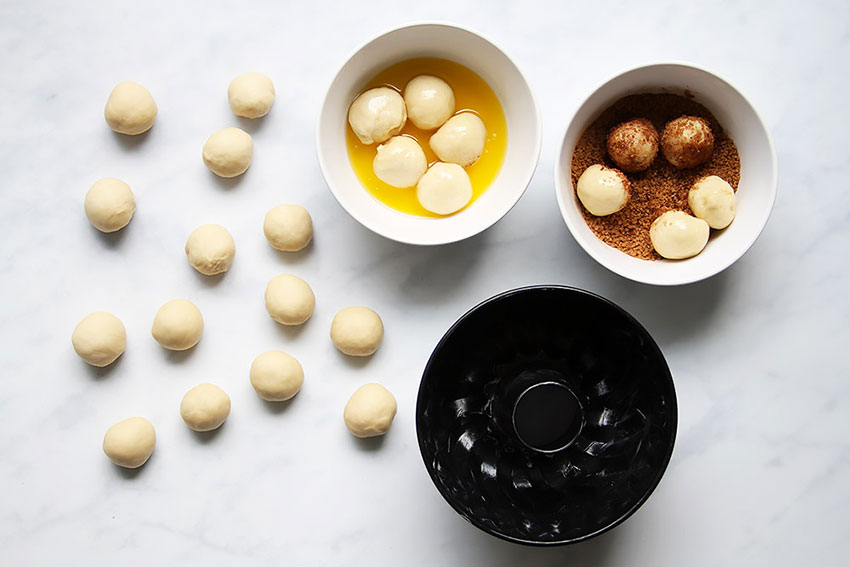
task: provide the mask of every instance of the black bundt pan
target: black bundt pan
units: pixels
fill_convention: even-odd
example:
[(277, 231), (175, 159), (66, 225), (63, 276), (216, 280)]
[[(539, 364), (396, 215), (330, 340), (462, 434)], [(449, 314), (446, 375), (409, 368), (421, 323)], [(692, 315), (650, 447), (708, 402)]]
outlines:
[(645, 329), (622, 308), (590, 292), (562, 286), (535, 286), (505, 292), (481, 303), (459, 319), (440, 340), (424, 371), (417, 400), (416, 423), (419, 446), (426, 467), (438, 491), (460, 515), (485, 532), (512, 542), (533, 545), (559, 545), (579, 542), (605, 532), (623, 522), (646, 501), (662, 477), (673, 451), (677, 422), (677, 405), (672, 377), (661, 351)]

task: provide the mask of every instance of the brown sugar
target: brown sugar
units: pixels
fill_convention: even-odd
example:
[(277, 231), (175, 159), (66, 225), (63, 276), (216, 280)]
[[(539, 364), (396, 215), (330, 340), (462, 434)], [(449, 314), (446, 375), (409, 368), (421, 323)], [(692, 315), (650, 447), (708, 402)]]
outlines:
[(583, 171), (592, 164), (601, 164), (613, 168), (618, 168), (606, 151), (606, 139), (611, 128), (623, 122), (637, 118), (647, 118), (658, 131), (662, 131), (666, 123), (682, 115), (703, 117), (710, 124), (715, 141), (713, 154), (707, 162), (690, 169), (677, 169), (661, 156), (657, 157), (646, 171), (626, 174), (631, 183), (630, 200), (624, 209), (608, 216), (594, 217), (581, 206), (581, 211), (590, 229), (605, 243), (637, 258), (648, 260), (662, 259), (654, 250), (649, 235), (649, 229), (653, 220), (668, 210), (681, 210), (691, 214), (687, 198), (689, 190), (697, 179), (710, 175), (716, 175), (724, 179), (736, 190), (740, 179), (740, 163), (737, 148), (708, 109), (685, 96), (670, 94), (642, 94), (627, 96), (618, 100), (605, 110), (581, 135), (572, 156), (571, 173), (574, 188)]

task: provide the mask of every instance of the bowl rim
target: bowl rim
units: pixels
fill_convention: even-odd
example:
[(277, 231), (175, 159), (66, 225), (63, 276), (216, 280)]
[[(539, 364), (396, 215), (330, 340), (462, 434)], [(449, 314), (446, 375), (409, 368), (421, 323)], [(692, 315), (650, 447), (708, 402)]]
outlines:
[[(419, 20), (398, 25), (375, 34), (356, 46), (336, 69), (326, 87), (315, 125), (314, 143), (321, 173), (337, 204), (350, 216), (364, 227), (381, 236), (400, 243), (421, 246), (437, 246), (462, 241), (481, 233), (492, 227), (507, 215), (518, 203), (529, 187), (539, 164), (542, 147), (543, 128), (541, 110), (528, 78), (516, 62), (501, 45), (485, 34), (464, 25), (442, 20)], [(341, 201), (337, 189), (330, 179), (322, 148), (323, 144), (321, 125), (332, 87), (345, 66), (368, 45), (385, 36), (407, 28), (425, 27), (427, 26), (449, 28), (469, 33), (488, 43), (501, 53), (516, 70), (527, 88), (534, 113), (535, 134), (534, 138), (533, 161), (521, 175), (525, 182), (519, 184), (521, 188), (506, 206), (497, 207), (495, 216), (482, 225), (465, 229), (450, 236), (416, 240), (398, 235), (348, 209)]]
[[(561, 216), (573, 238), (585, 252), (599, 264), (615, 274), (630, 280), (651, 285), (668, 286), (684, 285), (701, 281), (714, 276), (725, 270), (742, 257), (752, 246), (764, 231), (774, 208), (778, 189), (778, 170), (776, 150), (770, 132), (764, 119), (750, 99), (733, 83), (716, 72), (700, 65), (681, 60), (658, 60), (631, 66), (610, 75), (594, 86), (572, 112), (559, 142), (553, 165), (554, 188)], [(740, 251), (731, 255), (716, 269), (694, 277), (662, 278), (647, 276), (643, 277), (632, 274), (630, 270), (615, 263), (610, 263), (602, 259), (583, 238), (576, 234), (577, 229), (568, 218), (567, 209), (574, 203), (567, 203), (563, 195), (568, 189), (572, 192), (572, 186), (564, 187), (560, 180), (560, 173), (563, 165), (562, 158), (566, 143), (566, 134), (591, 97), (608, 84), (626, 74), (652, 67), (683, 67), (699, 71), (713, 77), (726, 85), (739, 95), (753, 113), (766, 138), (770, 159), (769, 202), (763, 223)]]
[[(431, 481), (445, 501), (453, 508), (456, 513), (482, 531), (509, 542), (538, 547), (552, 547), (579, 543), (606, 533), (624, 522), (636, 512), (649, 498), (654, 492), (668, 468), (674, 450), (678, 429), (678, 404), (674, 380), (667, 360), (656, 341), (648, 331), (638, 320), (622, 307), (602, 296), (584, 289), (560, 284), (537, 284), (510, 289), (494, 295), (482, 301), (467, 311), (454, 322), (441, 338), (432, 352), (423, 371), (418, 390), (415, 412), (415, 428), (420, 454)], [(443, 348), (457, 328), (464, 323), (478, 310), (498, 301), (517, 295), (521, 295), (531, 291), (551, 291), (582, 295), (611, 307), (648, 338), (653, 352), (663, 363), (664, 370), (662, 378), (669, 388), (671, 416), (671, 436), (660, 466), (646, 491), (637, 499), (633, 505), (610, 524), (591, 533), (577, 537), (555, 541), (539, 541), (520, 538), (496, 531), (484, 525), (474, 517), (469, 517), (443, 488), (437, 479), (434, 471), (426, 459), (422, 431), (422, 418), (421, 401), (426, 377), (431, 369), (437, 355)]]

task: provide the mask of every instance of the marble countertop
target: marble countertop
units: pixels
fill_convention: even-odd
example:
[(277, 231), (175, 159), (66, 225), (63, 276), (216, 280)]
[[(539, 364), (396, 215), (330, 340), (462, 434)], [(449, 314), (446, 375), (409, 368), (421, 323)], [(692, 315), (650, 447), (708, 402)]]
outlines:
[[(3, 565), (84, 564), (391, 565), (839, 565), (850, 552), (850, 377), (847, 346), (850, 335), (850, 201), (847, 139), (850, 44), (850, 4), (837, 2), (450, 2), (324, 3), (33, 2), (12, 0), (0, 4), (0, 157), (3, 173), (0, 213), (0, 479), (0, 561)], [(535, 283), (562, 283), (592, 290), (622, 305), (647, 327), (665, 353), (675, 378), (680, 410), (677, 444), (667, 474), (650, 500), (625, 525), (583, 545), (554, 549), (525, 548), (485, 535), (454, 513), (432, 485), (419, 457), (414, 425), (415, 395), (426, 359), (446, 329), (468, 308), (499, 291)], [(498, 41), (524, 70), (542, 106), (544, 141), (539, 167), (524, 198), (498, 225), (465, 242), (432, 248), (404, 246), (376, 236), (351, 219), (332, 198), (317, 165), (312, 137), (319, 104), (336, 68), (366, 38), (401, 23), (438, 18), (471, 26)], [(595, 85), (622, 68), (669, 59), (691, 61), (722, 73), (749, 97), (769, 126), (778, 152), (780, 183), (776, 207), (763, 235), (741, 260), (718, 276), (690, 286), (663, 288), (632, 283), (604, 270), (576, 246), (557, 210), (552, 175), (554, 153), (572, 112)], [(381, 443), (360, 443), (342, 425), (342, 407), (354, 388), (368, 381), (384, 382), (396, 395), (400, 409), (391, 433)], [(370, 304), (385, 318), (386, 340), (374, 359), (356, 363), (337, 353), (326, 336), (334, 311), (348, 304)], [(87, 367), (72, 351), (69, 335), (79, 319), (93, 310), (113, 311), (128, 327), (128, 351), (105, 371)], [(141, 140), (114, 135), (103, 122), (102, 108), (112, 85), (128, 78), (148, 86), (160, 107), (156, 127)], [(284, 407), (263, 403), (252, 391), (246, 372), (254, 356), (275, 347), (299, 357), (307, 374), (302, 392)], [(104, 175), (127, 179), (137, 196), (138, 210), (127, 230), (101, 235), (86, 222), (82, 204), (87, 187)], [(148, 465), (133, 473), (113, 467), (100, 450), (103, 433), (115, 420), (144, 414), (157, 426), (158, 446)], [(161, 302), (187, 296), (201, 308), (208, 326), (197, 349), (169, 355), (149, 337), (151, 319)], [(300, 330), (286, 330), (266, 316), (261, 295), (268, 279), (292, 271), (311, 282), (318, 298), (314, 318)], [(181, 250), (189, 231), (205, 221), (227, 225), (238, 243), (235, 264), (225, 277), (207, 279), (190, 269)], [(231, 124), (244, 127), (255, 137), (254, 163), (244, 177), (226, 182), (208, 173), (199, 155), (208, 134)], [(260, 230), (264, 212), (278, 202), (301, 202), (315, 217), (315, 243), (301, 254), (277, 254), (267, 245)], [(182, 423), (177, 409), (184, 391), (205, 380), (227, 389), (234, 403), (229, 421), (216, 435), (195, 435)], [(279, 94), (271, 114), (259, 122), (237, 120), (225, 102), (227, 81), (244, 70), (266, 70), (274, 80)]]

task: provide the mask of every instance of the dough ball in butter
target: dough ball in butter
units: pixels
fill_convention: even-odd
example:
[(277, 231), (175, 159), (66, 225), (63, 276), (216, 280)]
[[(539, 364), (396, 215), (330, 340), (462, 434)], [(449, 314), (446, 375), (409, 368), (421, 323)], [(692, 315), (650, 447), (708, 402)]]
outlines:
[(85, 197), (84, 207), (87, 218), (93, 226), (102, 232), (108, 233), (117, 231), (126, 226), (133, 217), (136, 205), (134, 195), (128, 184), (121, 180), (113, 178), (103, 178), (92, 185)]
[(351, 397), (344, 408), (344, 423), (351, 433), (357, 437), (364, 438), (377, 436), (385, 434), (390, 428), (397, 411), (397, 402), (391, 392), (381, 385), (376, 383), (370, 383), (358, 388)]
[(148, 420), (142, 417), (131, 417), (115, 424), (108, 429), (103, 440), (103, 451), (115, 465), (127, 468), (137, 468), (145, 464), (153, 452), (156, 442), (156, 436), (154, 427)]
[(277, 402), (289, 400), (297, 394), (303, 384), (304, 374), (301, 364), (292, 356), (281, 351), (274, 350), (261, 353), (252, 363), (249, 374), (251, 384), (259, 396), (264, 400)]
[(650, 228), (650, 238), (654, 248), (662, 257), (669, 259), (682, 259), (691, 257), (700, 253), (707, 243), (709, 236), (709, 225), (703, 220), (689, 215), (682, 211), (667, 211), (654, 220)]
[(332, 322), (330, 334), (332, 340), (337, 349), (350, 356), (370, 356), (378, 349), (383, 339), (384, 329), (380, 316), (374, 310), (361, 306), (353, 306), (342, 309), (337, 313)]
[(446, 215), (453, 213), (463, 208), (470, 202), (473, 193), (471, 182), (467, 173), (461, 166), (453, 163), (437, 162), (429, 168), (419, 181), (417, 185), (417, 199), (425, 209), (435, 214)]
[(418, 142), (408, 136), (394, 136), (385, 143), (378, 146), (376, 155), (373, 161), (373, 170), (378, 178), (389, 185), (400, 188), (413, 187), (427, 170), (427, 162), (425, 154)]
[(150, 129), (154, 124), (157, 114), (157, 106), (151, 94), (143, 85), (130, 81), (124, 81), (115, 86), (108, 98), (104, 111), (105, 119), (110, 128), (117, 133), (132, 135), (142, 134)]
[(311, 242), (313, 235), (313, 227), (312, 218), (309, 213), (304, 207), (293, 204), (283, 204), (274, 207), (268, 211), (264, 219), (263, 228), (264, 234), (271, 246), (277, 250), (289, 252), (294, 252), (302, 250)]
[(365, 144), (381, 143), (398, 134), (404, 126), (407, 119), (407, 112), (402, 95), (388, 87), (379, 87), (370, 89), (362, 93), (354, 100), (349, 109), (348, 118), (349, 124), (360, 141)]
[(428, 75), (420, 75), (409, 81), (404, 90), (404, 98), (409, 119), (418, 128), (425, 130), (431, 130), (437, 128), (449, 119), (455, 110), (455, 97), (452, 88), (442, 79)]
[(180, 407), (180, 414), (186, 424), (195, 431), (201, 432), (214, 430), (221, 426), (229, 415), (231, 407), (231, 401), (228, 395), (219, 387), (210, 383), (202, 383), (189, 390), (182, 399)]
[(254, 72), (249, 72), (238, 75), (230, 83), (227, 91), (228, 101), (232, 111), (238, 116), (254, 119), (264, 116), (268, 113), (275, 99), (275, 90), (272, 80), (265, 74)]
[(217, 224), (206, 224), (198, 227), (190, 235), (185, 246), (185, 252), (190, 265), (203, 275), (215, 275), (228, 271), (231, 266), (235, 253), (235, 243), (227, 229)]
[(155, 316), (152, 328), (152, 335), (160, 345), (170, 350), (182, 351), (194, 347), (199, 341), (203, 331), (203, 320), (200, 310), (192, 303), (185, 299), (176, 299), (165, 303), (158, 311)]
[(475, 114), (471, 112), (464, 112), (451, 118), (442, 125), (429, 140), (430, 146), (441, 161), (452, 163), (467, 167), (475, 163), (482, 155), (486, 137), (486, 128), (482, 120)]
[(624, 208), (628, 201), (630, 194), (630, 184), (626, 176), (618, 170), (606, 167), (599, 164), (595, 164), (588, 167), (579, 178), (576, 185), (576, 192), (583, 206), (594, 216), (604, 216), (612, 214)]
[(251, 136), (246, 132), (238, 128), (233, 127), (220, 130), (211, 135), (204, 145), (202, 155), (204, 163), (212, 172), (221, 177), (230, 178), (240, 175), (246, 171), (251, 164), (253, 152), (253, 142)]
[(718, 229), (726, 228), (734, 219), (736, 212), (736, 200), (735, 193), (730, 184), (718, 176), (711, 175), (697, 180), (689, 191), (688, 198), (688, 204), (695, 216), (706, 221), (711, 228)]
[(271, 318), (277, 322), (286, 325), (300, 325), (307, 321), (312, 315), (315, 308), (315, 297), (311, 288), (303, 279), (291, 274), (282, 274), (272, 279), (267, 285), (265, 293), (265, 302), (267, 311)]
[(75, 351), (84, 361), (93, 366), (104, 367), (114, 362), (126, 350), (126, 330), (120, 319), (114, 315), (106, 312), (94, 312), (83, 318), (75, 328), (72, 334), (72, 344)]

